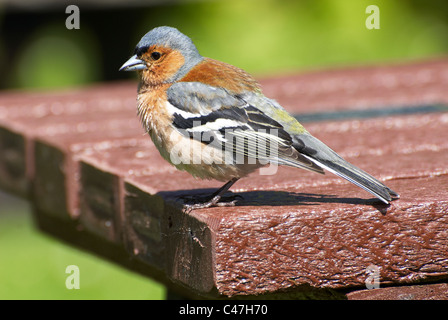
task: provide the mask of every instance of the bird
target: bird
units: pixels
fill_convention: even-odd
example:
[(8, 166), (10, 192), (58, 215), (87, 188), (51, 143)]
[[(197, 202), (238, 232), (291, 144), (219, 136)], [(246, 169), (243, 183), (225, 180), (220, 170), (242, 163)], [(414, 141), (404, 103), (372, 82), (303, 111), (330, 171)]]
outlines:
[(201, 55), (191, 39), (177, 29), (169, 26), (161, 26), (148, 31), (136, 45), (133, 55), (122, 65), (119, 71), (137, 71), (139, 80), (137, 92), (137, 113), (143, 125), (162, 157), (177, 168), (201, 179), (213, 179), (226, 183), (210, 195), (191, 199), (184, 204), (187, 211), (216, 206), (235, 206), (236, 200), (224, 201), (224, 194), (241, 178), (267, 165), (283, 165), (303, 169), (322, 174), (327, 170), (365, 190), (386, 204), (400, 197), (397, 193), (369, 174), (346, 161), (329, 147), (312, 135), (276, 101), (265, 96), (259, 83), (247, 72), (235, 66)]

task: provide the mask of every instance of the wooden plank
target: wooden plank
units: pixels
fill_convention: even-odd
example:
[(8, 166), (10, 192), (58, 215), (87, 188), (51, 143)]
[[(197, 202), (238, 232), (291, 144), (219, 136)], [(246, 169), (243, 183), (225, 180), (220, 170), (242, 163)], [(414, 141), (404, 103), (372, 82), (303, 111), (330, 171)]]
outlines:
[[(67, 134), (48, 136), (41, 136), (34, 140), (35, 142), (33, 158), (34, 159), (33, 192), (35, 199), (35, 204), (44, 211), (63, 217), (79, 217), (77, 196), (79, 169), (77, 157), (84, 152), (90, 152), (90, 150), (98, 150), (102, 151), (115, 145), (137, 145), (141, 134), (136, 128), (139, 124), (135, 117), (121, 117), (116, 119), (110, 119), (104, 118), (100, 120), (83, 121), (82, 125), (91, 126), (90, 130), (81, 132), (76, 129), (80, 127), (76, 124), (73, 131), (68, 129)], [(52, 193), (56, 191), (61, 193), (57, 197)]]
[(353, 300), (448, 300), (448, 283), (439, 283), (437, 284), (417, 285), (380, 288), (368, 290), (361, 290), (352, 292), (348, 294), (348, 299)]
[(3, 189), (25, 197), (30, 196), (30, 184), (34, 177), (34, 143), (37, 138), (50, 136), (71, 135), (88, 131), (88, 126), (84, 123), (88, 118), (100, 120), (104, 117), (117, 118), (116, 113), (127, 112), (130, 119), (135, 113), (135, 98), (129, 94), (135, 92), (135, 88), (120, 83), (106, 86), (100, 85), (84, 89), (77, 89), (56, 93), (42, 93), (32, 92), (24, 94), (20, 92), (5, 92), (0, 95), (0, 172), (4, 173), (0, 182)]
[[(369, 139), (371, 130), (376, 131), (370, 120), (353, 123), (337, 133), (328, 128), (322, 131), (333, 132), (328, 142), (350, 141), (350, 137), (354, 135), (365, 143), (342, 150), (348, 160), (387, 180), (387, 184), (403, 196), (389, 207), (381, 204), (359, 189), (334, 176), (324, 177), (290, 168), (280, 168), (276, 175), (266, 176), (255, 174), (237, 183), (235, 192), (243, 197), (234, 211), (228, 208), (213, 208), (195, 211), (187, 218), (176, 205), (180, 195), (208, 191), (197, 189), (193, 178), (181, 176), (162, 182), (161, 189), (157, 190), (157, 182), (163, 180), (156, 175), (130, 175), (126, 178), (127, 188), (141, 186), (141, 191), (151, 195), (154, 200), (158, 194), (166, 200), (165, 219), (159, 219), (160, 230), (172, 230), (164, 243), (166, 247), (177, 248), (169, 263), (167, 273), (173, 279), (198, 290), (214, 289), (224, 295), (264, 294), (308, 285), (321, 288), (344, 288), (352, 286), (363, 286), (367, 276), (366, 269), (372, 263), (380, 268), (382, 283), (406, 283), (448, 276), (448, 238), (446, 233), (448, 205), (447, 189), (448, 181), (446, 165), (448, 147), (442, 133), (448, 128), (447, 114), (431, 115), (432, 127), (422, 124), (420, 130), (403, 130), (401, 143), (396, 144), (397, 128), (412, 121), (414, 116), (398, 117), (386, 121), (396, 123), (384, 129), (383, 121), (375, 120), (375, 124), (381, 128), (382, 139)], [(433, 138), (429, 148), (421, 140), (436, 132), (441, 138)], [(202, 287), (198, 287), (198, 274), (209, 274), (212, 270), (213, 275), (202, 278)], [(203, 267), (203, 272), (199, 271), (186, 261), (197, 263)], [(362, 155), (362, 149), (377, 151)], [(139, 210), (130, 204), (126, 211)], [(208, 266), (204, 261), (214, 261)], [(211, 250), (214, 258), (208, 258)]]
[[(195, 180), (185, 173), (177, 172), (162, 159), (152, 145), (128, 150), (124, 148), (110, 149), (108, 154), (92, 153), (81, 160), (91, 164), (90, 180), (97, 175), (99, 181), (103, 180), (102, 174), (92, 174), (96, 171), (106, 171), (124, 178), (125, 183), (123, 233), (127, 250), (138, 258), (150, 263), (156, 263), (154, 256), (160, 257), (161, 247), (168, 252), (164, 266), (169, 277), (203, 293), (217, 289), (224, 295), (245, 294), (260, 294), (308, 284), (317, 287), (338, 288), (345, 285), (362, 286), (366, 277), (365, 270), (372, 262), (384, 267), (381, 261), (394, 258), (383, 253), (378, 261), (374, 259), (378, 243), (387, 242), (394, 236), (401, 239), (396, 248), (386, 248), (407, 261), (401, 269), (409, 271), (401, 278), (399, 273), (387, 269), (382, 282), (405, 282), (409, 279), (428, 279), (432, 277), (446, 274), (443, 257), (448, 248), (442, 237), (434, 240), (434, 246), (427, 249), (433, 253), (430, 257), (413, 253), (415, 246), (409, 247), (409, 252), (399, 250), (402, 244), (415, 238), (415, 233), (430, 229), (432, 218), (446, 226), (445, 213), (448, 209), (448, 203), (439, 200), (447, 196), (443, 186), (448, 184), (445, 165), (448, 154), (448, 145), (442, 133), (446, 131), (448, 114), (432, 114), (423, 116), (410, 115), (392, 118), (334, 123), (321, 123), (311, 126), (330, 144), (336, 145), (338, 151), (347, 140), (353, 142), (340, 151), (350, 161), (386, 180), (387, 184), (402, 194), (402, 199), (388, 207), (380, 205), (366, 193), (334, 176), (323, 177), (291, 168), (282, 168), (273, 176), (253, 175), (234, 186), (244, 200), (240, 201), (237, 211), (226, 208), (214, 208), (191, 213), (187, 218), (176, 205), (176, 198), (181, 195), (213, 191), (209, 187), (218, 184)], [(331, 243), (347, 245), (340, 256), (335, 255), (335, 265), (345, 260), (343, 254), (352, 250), (366, 252), (361, 258), (352, 253), (351, 260), (359, 268), (350, 270), (325, 268), (327, 273), (319, 273), (313, 278), (321, 282), (310, 282), (296, 270), (290, 270), (293, 259), (289, 257), (289, 263), (278, 263), (278, 269), (273, 269), (278, 281), (278, 274), (285, 274), (286, 280), (279, 287), (262, 290), (245, 286), (239, 291), (230, 291), (228, 281), (243, 278), (238, 272), (244, 270), (243, 265), (232, 266), (232, 261), (248, 262), (245, 250), (250, 250), (252, 256), (257, 252), (264, 252), (264, 256), (258, 256), (250, 262), (251, 270), (266, 272), (269, 266), (260, 263), (276, 261), (275, 256), (265, 259), (272, 248), (290, 247), (296, 249), (283, 254), (299, 258), (299, 252), (309, 252), (319, 227), (323, 235), (345, 229), (354, 236), (352, 244), (342, 238), (329, 240), (305, 259), (324, 266), (330, 262), (327, 254), (321, 250), (329, 249)], [(370, 244), (356, 242), (370, 223), (376, 227), (387, 224), (388, 216), (398, 216), (397, 224), (406, 231), (413, 223), (420, 228), (408, 234), (404, 231), (390, 234), (387, 228), (377, 230), (377, 239)], [(413, 267), (419, 260), (423, 265), (433, 258), (437, 251), (440, 255), (434, 267), (423, 272)], [(263, 234), (259, 228), (269, 230), (269, 225), (278, 226), (270, 232), (276, 233), (279, 244), (275, 246), (271, 235)], [(235, 249), (235, 234), (249, 247)], [(105, 199), (121, 199), (117, 192), (104, 194)], [(327, 229), (321, 226), (339, 217), (338, 223)], [(410, 181), (414, 181), (423, 190), (407, 188)], [(419, 207), (428, 214), (425, 220), (419, 220)], [(156, 226), (144, 233), (141, 228), (142, 224)], [(307, 228), (308, 232), (296, 230), (311, 225), (310, 221), (317, 221), (315, 226)], [(251, 277), (263, 283), (267, 279), (258, 274)], [(116, 161), (120, 154), (133, 161)], [(194, 261), (204, 269), (198, 270), (189, 263)], [(436, 132), (440, 132), (427, 144), (427, 139)], [(143, 209), (137, 198), (145, 198)], [(309, 275), (312, 269), (309, 265), (304, 272)], [(269, 249), (258, 246), (269, 242)], [(382, 132), (372, 138), (370, 132)], [(433, 192), (431, 186), (441, 191), (437, 194)], [(87, 184), (81, 190), (89, 190)], [(148, 237), (159, 241), (148, 241)], [(278, 230), (290, 230), (282, 233)], [(222, 283), (216, 282), (221, 277)]]
[(0, 127), (0, 176), (2, 177), (0, 180), (0, 187), (2, 189), (21, 196), (25, 196), (28, 194), (29, 184), (29, 180), (26, 174), (26, 161), (27, 157), (25, 155), (27, 147), (27, 143), (23, 136), (14, 131), (4, 127)]
[(284, 107), (297, 113), (310, 112), (321, 112), (349, 110), (361, 110), (371, 108), (389, 108), (393, 106), (406, 106), (410, 105), (448, 103), (448, 99), (445, 88), (448, 82), (447, 72), (448, 62), (446, 58), (410, 63), (387, 65), (364, 66), (340, 69), (326, 70), (319, 70), (312, 72), (287, 76), (271, 77), (261, 81), (265, 95), (277, 99)]

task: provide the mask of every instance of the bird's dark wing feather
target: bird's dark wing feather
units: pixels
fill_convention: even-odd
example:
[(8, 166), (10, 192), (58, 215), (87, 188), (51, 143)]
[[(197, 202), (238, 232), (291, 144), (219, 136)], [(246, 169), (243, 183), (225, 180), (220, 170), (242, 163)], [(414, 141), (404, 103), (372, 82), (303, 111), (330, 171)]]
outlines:
[(253, 105), (249, 104), (239, 96), (231, 94), (224, 89), (212, 87), (201, 83), (194, 83), (185, 82), (175, 84), (167, 91), (168, 101), (172, 110), (172, 120), (174, 128), (183, 134), (207, 144), (212, 144), (216, 147), (220, 147), (239, 155), (278, 164), (298, 167), (317, 172), (324, 173), (320, 167), (299, 153), (293, 146), (293, 141), (291, 136), (280, 123), (268, 116)]

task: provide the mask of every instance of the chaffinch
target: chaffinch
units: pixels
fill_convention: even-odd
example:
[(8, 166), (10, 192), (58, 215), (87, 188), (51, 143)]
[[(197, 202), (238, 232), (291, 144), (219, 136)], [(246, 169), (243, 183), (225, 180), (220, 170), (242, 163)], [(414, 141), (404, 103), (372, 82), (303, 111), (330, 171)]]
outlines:
[(191, 39), (174, 28), (164, 26), (153, 29), (144, 35), (136, 47), (133, 56), (121, 66), (120, 71), (138, 71), (140, 81), (138, 87), (137, 108), (144, 127), (151, 137), (162, 157), (179, 169), (184, 170), (196, 177), (204, 179), (216, 179), (227, 183), (210, 196), (185, 205), (188, 210), (220, 205), (233, 205), (235, 201), (221, 202), (223, 194), (240, 178), (266, 165), (285, 165), (304, 169), (323, 174), (325, 169), (347, 180), (369, 192), (386, 204), (394, 198), (399, 198), (398, 194), (370, 175), (341, 158), (338, 154), (312, 135), (293, 117), (275, 101), (264, 96), (258, 83), (253, 77), (243, 70), (225, 63), (201, 56)]

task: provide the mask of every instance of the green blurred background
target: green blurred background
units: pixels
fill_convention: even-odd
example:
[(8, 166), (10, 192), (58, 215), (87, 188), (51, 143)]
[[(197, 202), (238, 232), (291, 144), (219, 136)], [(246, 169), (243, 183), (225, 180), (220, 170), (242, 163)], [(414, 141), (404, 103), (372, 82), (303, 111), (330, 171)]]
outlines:
[[(0, 90), (52, 90), (59, 88), (88, 85), (97, 82), (131, 79), (136, 75), (116, 71), (132, 53), (136, 43), (151, 28), (162, 25), (174, 26), (191, 37), (203, 55), (234, 64), (260, 77), (368, 64), (397, 63), (447, 56), (448, 48), (448, 1), (398, 0), (270, 0), (178, 1), (106, 1), (2, 0), (0, 4)], [(33, 225), (31, 211), (26, 202), (0, 194), (0, 299), (163, 299), (166, 291), (160, 285), (96, 257), (65, 245), (37, 231)], [(69, 290), (65, 288), (65, 267), (72, 264), (78, 265), (81, 272), (81, 290)], [(65, 23), (68, 16), (64, 10), (71, 3), (80, 8), (80, 29), (67, 30)], [(380, 8), (380, 30), (366, 29), (366, 7), (373, 4)]]

